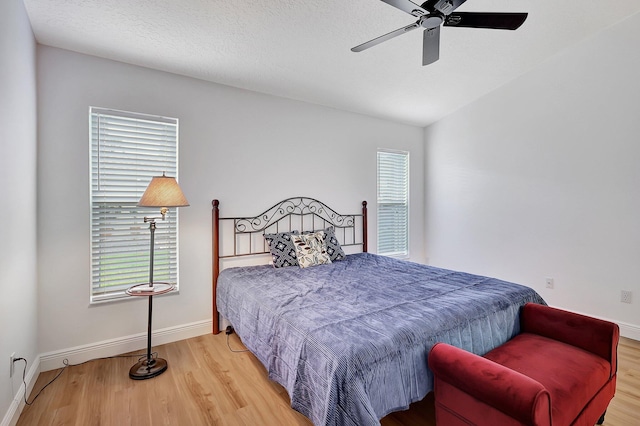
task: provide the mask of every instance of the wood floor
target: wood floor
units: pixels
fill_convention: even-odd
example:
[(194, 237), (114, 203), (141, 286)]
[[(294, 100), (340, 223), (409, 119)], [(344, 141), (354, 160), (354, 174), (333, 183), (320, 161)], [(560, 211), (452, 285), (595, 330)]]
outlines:
[[(24, 408), (17, 425), (194, 425), (312, 425), (308, 419), (290, 408), (288, 395), (281, 386), (267, 379), (265, 369), (251, 353), (233, 353), (227, 347), (225, 334), (207, 335), (156, 347), (160, 356), (168, 361), (169, 369), (163, 374), (150, 380), (134, 381), (128, 378), (128, 371), (138, 358), (118, 358), (94, 361), (78, 366), (68, 367), (54, 383), (46, 389), (32, 405)], [(640, 425), (640, 342), (622, 338), (619, 348), (619, 371), (616, 395), (607, 412), (605, 426)], [(430, 396), (412, 406), (408, 411), (393, 413), (382, 420), (382, 426), (434, 426), (433, 400)], [(40, 374), (34, 389), (34, 394), (56, 375), (56, 370)], [(231, 335), (230, 344), (233, 349), (244, 349), (236, 335)]]

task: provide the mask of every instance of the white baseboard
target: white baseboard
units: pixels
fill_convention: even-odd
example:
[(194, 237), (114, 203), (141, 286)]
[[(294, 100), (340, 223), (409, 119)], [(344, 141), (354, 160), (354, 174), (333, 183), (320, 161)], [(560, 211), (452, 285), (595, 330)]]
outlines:
[(635, 340), (640, 341), (640, 328), (639, 326), (626, 323), (618, 322), (620, 329), (620, 334), (625, 337)]
[[(69, 364), (78, 364), (92, 359), (112, 356), (138, 350), (145, 349), (147, 344), (147, 332), (103, 341), (46, 353), (40, 355), (40, 371), (47, 371), (63, 367), (63, 360), (67, 359)], [(212, 333), (212, 319), (152, 331), (152, 345), (156, 346), (206, 334)]]
[[(0, 423), (0, 426), (15, 426), (25, 405), (24, 399), (25, 391), (25, 386), (22, 382), (17, 392), (15, 395), (4, 417)], [(38, 355), (25, 375), (26, 389), (27, 387), (26, 393), (27, 397), (31, 392), (40, 373), (40, 358)], [(16, 374), (18, 374), (18, 368), (16, 368)]]

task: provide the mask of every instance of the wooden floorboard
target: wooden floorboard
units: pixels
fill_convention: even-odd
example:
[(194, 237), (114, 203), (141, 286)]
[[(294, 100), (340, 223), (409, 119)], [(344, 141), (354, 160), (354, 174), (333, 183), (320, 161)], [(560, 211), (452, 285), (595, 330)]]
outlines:
[[(267, 378), (266, 370), (251, 353), (232, 353), (227, 346), (225, 334), (205, 335), (153, 348), (170, 364), (165, 374), (149, 380), (135, 381), (128, 378), (128, 371), (138, 358), (117, 358), (93, 361), (77, 366), (68, 367), (53, 384), (48, 387), (31, 406), (25, 407), (18, 422), (18, 426), (35, 425), (187, 425), (191, 426), (206, 425), (277, 425), (308, 426), (312, 423), (305, 417), (290, 408), (289, 398), (284, 388)], [(640, 342), (622, 338), (619, 347), (619, 370), (616, 395), (607, 412), (605, 426), (640, 425)], [(435, 426), (432, 395), (412, 405), (409, 410), (390, 414), (381, 421), (383, 426)], [(56, 375), (57, 370), (39, 374), (32, 396)], [(230, 346), (235, 349), (244, 349), (237, 335), (230, 335)]]

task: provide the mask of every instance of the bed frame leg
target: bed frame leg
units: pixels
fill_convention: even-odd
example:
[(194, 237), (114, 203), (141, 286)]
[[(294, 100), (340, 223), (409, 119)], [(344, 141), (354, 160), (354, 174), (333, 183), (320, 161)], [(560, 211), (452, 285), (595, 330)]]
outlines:
[(212, 319), (213, 327), (212, 334), (220, 334), (219, 323), (219, 314), (218, 314), (216, 298), (217, 292), (217, 281), (220, 270), (219, 247), (219, 201), (215, 198), (212, 202), (212, 224), (213, 240), (212, 253), (213, 257), (212, 261), (213, 269), (212, 298)]

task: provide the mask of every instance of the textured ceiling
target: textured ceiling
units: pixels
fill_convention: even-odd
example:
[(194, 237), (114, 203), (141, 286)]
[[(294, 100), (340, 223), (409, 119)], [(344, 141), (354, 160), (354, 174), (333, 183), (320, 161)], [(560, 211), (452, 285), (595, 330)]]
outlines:
[(413, 31), (360, 53), (350, 52), (351, 47), (414, 22), (416, 18), (377, 0), (24, 0), (38, 43), (256, 91), (422, 126), (426, 126), (522, 74), (556, 53), (639, 11), (640, 0), (562, 0), (468, 0), (457, 11), (529, 12), (529, 18), (518, 31), (508, 31), (443, 27), (441, 33), (440, 61), (425, 67), (421, 66), (422, 31)]

